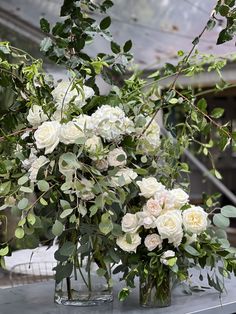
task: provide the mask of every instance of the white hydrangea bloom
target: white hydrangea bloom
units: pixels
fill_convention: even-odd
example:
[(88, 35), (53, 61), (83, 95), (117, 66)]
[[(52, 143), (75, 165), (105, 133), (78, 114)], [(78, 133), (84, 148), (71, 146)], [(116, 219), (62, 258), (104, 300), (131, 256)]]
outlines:
[(104, 105), (99, 108), (92, 115), (93, 122), (97, 135), (99, 135), (103, 138), (108, 141), (116, 141), (120, 139), (122, 135), (129, 134), (132, 132), (133, 128), (133, 123), (130, 119), (126, 117), (124, 111), (118, 107), (112, 107), (108, 105)]
[(44, 112), (41, 106), (35, 105), (33, 105), (29, 110), (27, 117), (28, 122), (34, 127), (36, 127), (38, 126), (45, 121), (49, 119), (48, 118), (46, 114)]
[(41, 156), (37, 158), (32, 164), (29, 170), (29, 179), (32, 181), (30, 182), (35, 182), (38, 180), (36, 180), (38, 173), (39, 169), (46, 164), (50, 162), (50, 160), (44, 156)]

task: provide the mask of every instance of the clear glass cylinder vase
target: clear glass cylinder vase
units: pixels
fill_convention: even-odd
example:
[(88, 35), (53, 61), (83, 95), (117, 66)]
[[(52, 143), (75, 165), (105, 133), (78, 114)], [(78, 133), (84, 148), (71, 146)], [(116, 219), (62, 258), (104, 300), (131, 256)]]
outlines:
[[(111, 274), (109, 265), (106, 265), (106, 270), (103, 264), (103, 268), (98, 267), (97, 263), (96, 263), (89, 258), (84, 258), (82, 262), (78, 256), (77, 263), (73, 265), (73, 270), (71, 276), (63, 279), (60, 283), (56, 283), (55, 288), (54, 300), (57, 304), (77, 306), (95, 306), (113, 301), (113, 297), (111, 283)], [(97, 272), (98, 268), (100, 270)]]
[(140, 279), (140, 305), (144, 307), (157, 307), (155, 308), (167, 307), (171, 305), (171, 288), (170, 275), (168, 271), (166, 271), (160, 276), (152, 276), (152, 274), (148, 274), (147, 276), (141, 276)]

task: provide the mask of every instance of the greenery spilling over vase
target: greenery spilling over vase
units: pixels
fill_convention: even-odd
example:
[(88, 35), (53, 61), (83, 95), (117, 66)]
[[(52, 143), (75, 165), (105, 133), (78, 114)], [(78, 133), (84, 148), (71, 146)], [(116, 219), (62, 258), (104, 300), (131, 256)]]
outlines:
[[(193, 42), (193, 49), (188, 53), (178, 51), (179, 61), (177, 65), (168, 63), (144, 80), (140, 72), (132, 68), (131, 40), (122, 45), (115, 43), (108, 29), (112, 21), (105, 11), (113, 4), (108, 0), (96, 5), (93, 1), (65, 0), (61, 9), (62, 20), (52, 27), (46, 19), (41, 19), (41, 28), (47, 35), (40, 47), (47, 57), (67, 70), (66, 78), (56, 83), (43, 69), (42, 62), (6, 42), (0, 43), (0, 84), (4, 90), (12, 90), (12, 97), (4, 108), (0, 120), (0, 142), (1, 146), (0, 177), (1, 210), (6, 210), (19, 217), (14, 237), (2, 242), (0, 248), (0, 263), (4, 268), (4, 256), (11, 254), (13, 239), (18, 247), (36, 247), (40, 244), (51, 245), (56, 237), (59, 245), (55, 255), (57, 261), (55, 301), (60, 304), (83, 305), (95, 305), (112, 300), (112, 286), (111, 269), (114, 274), (121, 273), (126, 284), (119, 294), (120, 300), (124, 300), (135, 285), (135, 277), (140, 277), (140, 301), (143, 306), (165, 306), (170, 304), (170, 293), (169, 278), (174, 277), (180, 281), (187, 281), (190, 268), (209, 266), (208, 283), (220, 292), (224, 291), (223, 278), (236, 271), (235, 249), (230, 247), (224, 229), (229, 226), (229, 217), (236, 217), (235, 206), (225, 206), (220, 210), (217, 206), (217, 195), (205, 195), (203, 207), (193, 206), (189, 201), (189, 165), (181, 159), (186, 148), (196, 149), (212, 161), (212, 174), (221, 179), (220, 174), (214, 165), (211, 151), (217, 147), (223, 150), (230, 145), (235, 145), (235, 134), (228, 124), (222, 125), (218, 120), (224, 113), (223, 108), (216, 108), (209, 112), (205, 99), (199, 96), (208, 93), (189, 87), (178, 87), (177, 80), (180, 75), (192, 76), (206, 70), (214, 71), (221, 76), (221, 70), (232, 57), (225, 58), (202, 55), (195, 49), (203, 33), (214, 27), (216, 19), (214, 14), (222, 14), (222, 7), (219, 3), (203, 31)], [(99, 34), (110, 44), (111, 53), (100, 53), (94, 57), (88, 56), (83, 49), (94, 41)], [(111, 88), (105, 96), (101, 94), (97, 78), (104, 80)], [(233, 87), (222, 79), (220, 84), (215, 87), (216, 91)], [(156, 118), (158, 111), (163, 114), (164, 127), (160, 128)], [(165, 79), (173, 77), (173, 83), (167, 87), (160, 84)], [(170, 117), (174, 114), (181, 116), (181, 121), (176, 125)], [(5, 215), (1, 215), (2, 229), (7, 227)], [(133, 70), (129, 78), (127, 70)]]

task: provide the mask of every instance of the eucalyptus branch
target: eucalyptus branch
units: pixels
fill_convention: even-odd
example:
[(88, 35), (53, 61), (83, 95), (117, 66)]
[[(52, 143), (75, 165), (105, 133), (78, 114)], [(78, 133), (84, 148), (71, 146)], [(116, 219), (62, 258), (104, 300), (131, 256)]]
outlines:
[(221, 125), (214, 120), (207, 114), (195, 105), (193, 101), (189, 100), (188, 98), (178, 91), (179, 90), (174, 89), (176, 93), (180, 96), (186, 101), (207, 119), (214, 125), (218, 128), (222, 130), (227, 136), (227, 137), (232, 138), (232, 135), (221, 127), (223, 126)]
[(21, 134), (22, 133), (34, 130), (35, 129), (37, 129), (33, 127), (31, 128), (27, 128), (20, 130), (16, 131), (5, 136), (0, 137), (0, 142), (2, 142), (6, 140), (8, 140), (9, 137)]

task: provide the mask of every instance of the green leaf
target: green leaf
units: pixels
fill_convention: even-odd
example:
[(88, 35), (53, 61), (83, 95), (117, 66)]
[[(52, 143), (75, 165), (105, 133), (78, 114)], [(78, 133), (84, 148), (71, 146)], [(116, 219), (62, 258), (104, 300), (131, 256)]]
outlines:
[(0, 249), (0, 256), (6, 256), (9, 252), (9, 247), (7, 246), (5, 247)]
[(2, 183), (0, 186), (0, 195), (6, 195), (10, 192), (11, 186), (11, 181), (9, 181)]
[(228, 12), (229, 14), (229, 10), (230, 8), (226, 5), (221, 5), (219, 8), (219, 12), (221, 15), (222, 16), (227, 16)]
[(125, 53), (129, 51), (130, 51), (130, 50), (132, 47), (132, 42), (133, 41), (129, 40), (125, 42), (127, 43), (124, 44), (123, 50)]
[(46, 206), (48, 205), (48, 202), (42, 197), (41, 196), (40, 200), (39, 200), (41, 205)]
[(60, 200), (60, 204), (63, 209), (67, 209), (72, 207), (71, 206), (69, 202), (65, 200)]
[(111, 24), (111, 18), (108, 16), (104, 18), (100, 23), (100, 28), (101, 30), (105, 30), (105, 29), (109, 28), (109, 27)]
[(33, 193), (33, 189), (29, 187), (21, 186), (20, 188), (20, 192), (21, 191), (25, 193)]
[(96, 205), (92, 205), (89, 209), (90, 213), (90, 217), (94, 216), (97, 212), (98, 210), (98, 206)]
[(228, 205), (221, 208), (221, 214), (225, 217), (232, 218), (236, 218), (236, 207), (235, 207), (231, 205)]
[(122, 302), (123, 301), (129, 296), (130, 292), (128, 288), (124, 288), (119, 292), (118, 297), (120, 302), (121, 301)]
[(98, 268), (100, 269), (97, 269), (96, 274), (97, 272), (97, 275), (101, 277), (105, 275), (106, 274), (106, 270), (102, 268)]
[(195, 256), (199, 256), (200, 254), (195, 248), (190, 245), (185, 245), (184, 248), (184, 250), (190, 254), (190, 255)]
[(168, 258), (167, 264), (168, 262), (168, 266), (172, 267), (176, 264), (177, 258), (178, 257), (174, 257), (169, 259)]
[(199, 42), (199, 37), (196, 37), (192, 42), (192, 43), (195, 47)]
[(49, 37), (47, 37), (43, 39), (40, 45), (40, 51), (46, 52), (53, 46), (53, 42), (51, 38)]
[(23, 229), (24, 228), (19, 227), (17, 229), (16, 227), (15, 233), (15, 237), (19, 239), (22, 239), (23, 238), (25, 233)]
[(66, 263), (65, 265), (59, 264), (53, 269), (56, 270), (56, 274), (55, 277), (56, 283), (60, 283), (64, 278), (70, 277), (71, 274), (73, 269), (73, 263)]
[(116, 54), (120, 52), (120, 46), (116, 43), (112, 41), (111, 42), (111, 48), (112, 52)]
[(213, 18), (209, 20), (208, 20), (207, 24), (207, 28), (209, 31), (213, 29), (215, 27), (216, 23), (216, 22)]
[(228, 227), (230, 223), (230, 222), (229, 218), (225, 217), (220, 213), (216, 214), (213, 217), (213, 223), (218, 227), (224, 229)]
[(173, 98), (169, 100), (169, 102), (170, 104), (174, 104), (178, 103), (178, 99), (177, 98)]
[(35, 224), (36, 220), (36, 218), (34, 214), (30, 213), (29, 213), (27, 217), (27, 220), (29, 223), (30, 224), (33, 226)]
[(73, 254), (75, 249), (76, 249), (76, 245), (72, 242), (70, 241), (66, 241), (68, 242), (65, 242), (59, 250), (60, 254), (63, 256), (69, 256)]
[(211, 113), (211, 115), (210, 113), (211, 117), (218, 119), (218, 118), (222, 117), (222, 116), (224, 113), (224, 109), (222, 108), (216, 107), (218, 108), (214, 108)]
[(54, 236), (60, 236), (62, 233), (64, 229), (64, 227), (62, 223), (58, 220), (56, 220), (52, 227), (52, 232)]
[(49, 190), (49, 183), (47, 181), (43, 180), (39, 180), (37, 184), (38, 187), (40, 191), (45, 192)]
[(66, 209), (60, 214), (60, 218), (64, 219), (66, 217), (70, 215), (73, 211), (73, 209), (71, 208), (67, 209)]
[(25, 209), (28, 205), (29, 202), (27, 198), (24, 198), (20, 200), (17, 206), (20, 210), (21, 210)]
[(227, 29), (223, 29), (220, 33), (217, 41), (217, 45), (222, 44), (233, 39), (233, 35), (229, 33)]
[(18, 179), (17, 183), (19, 184), (17, 185), (23, 185), (29, 180), (28, 176), (25, 175), (23, 176), (22, 177)]
[(41, 18), (40, 21), (40, 27), (43, 32), (48, 33), (50, 32), (50, 25), (48, 21), (44, 18)]

